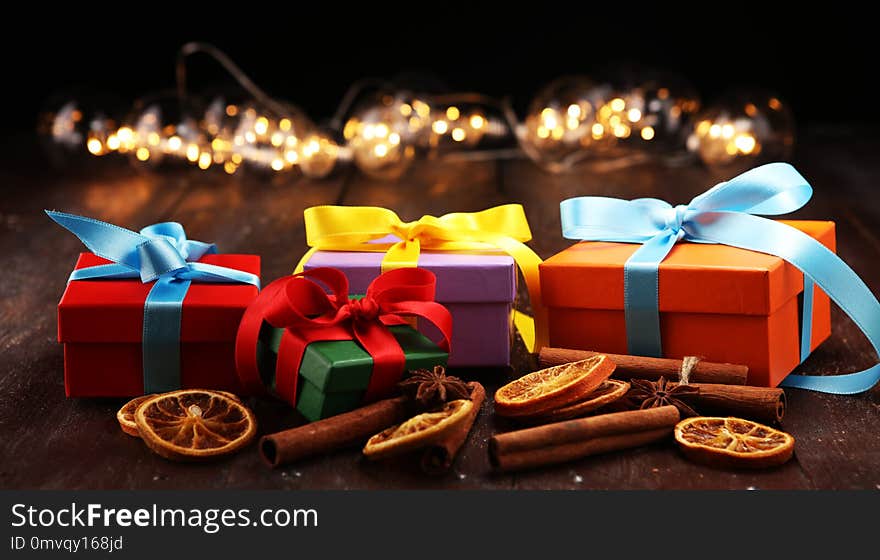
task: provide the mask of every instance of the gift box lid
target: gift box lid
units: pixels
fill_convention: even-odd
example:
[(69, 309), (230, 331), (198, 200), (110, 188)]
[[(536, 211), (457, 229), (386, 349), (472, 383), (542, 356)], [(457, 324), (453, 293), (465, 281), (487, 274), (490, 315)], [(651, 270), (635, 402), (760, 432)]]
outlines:
[[(144, 303), (153, 283), (144, 284), (138, 279), (109, 280), (80, 280), (69, 282), (58, 306), (58, 336), (60, 342), (104, 342), (127, 343), (142, 341)], [(259, 292), (255, 286), (247, 284), (193, 282), (184, 298), (181, 325), (181, 342), (234, 340), (242, 314)], [(203, 257), (199, 262), (231, 268), (259, 275), (261, 258), (255, 255), (211, 254)], [(81, 253), (74, 268), (79, 269), (111, 262), (90, 253)]]
[[(511, 256), (497, 252), (471, 252), (467, 253), (422, 251), (417, 265), (434, 273), (437, 279), (436, 300), (443, 303), (490, 302), (513, 302), (516, 295), (516, 264)], [(351, 292), (364, 293), (369, 285), (381, 272), (381, 263), (385, 254), (378, 252), (316, 251), (304, 266), (308, 269), (319, 267), (331, 267), (341, 269), (349, 279)]]
[[(756, 315), (769, 315), (803, 290), (803, 275), (796, 267), (775, 256), (722, 245), (679, 242), (659, 267), (659, 307), (661, 312), (688, 312)], [(623, 310), (623, 265), (641, 245), (628, 243), (594, 242), (580, 242), (553, 256), (539, 266), (544, 303), (549, 307)], [(834, 222), (826, 221), (794, 221), (780, 220), (780, 222), (803, 231), (832, 250), (836, 250)]]

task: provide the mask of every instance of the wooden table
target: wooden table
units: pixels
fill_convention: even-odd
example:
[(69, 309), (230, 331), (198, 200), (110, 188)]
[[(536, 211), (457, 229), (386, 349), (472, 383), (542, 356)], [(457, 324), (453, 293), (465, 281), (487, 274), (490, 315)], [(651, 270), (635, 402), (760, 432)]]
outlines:
[[(545, 259), (570, 244), (560, 236), (558, 201), (567, 197), (587, 194), (632, 197), (652, 196), (683, 202), (726, 177), (695, 164), (678, 167), (647, 164), (612, 172), (589, 170), (565, 177), (546, 174), (527, 161), (453, 163), (421, 160), (398, 182), (377, 181), (346, 169), (325, 180), (256, 175), (240, 178), (188, 170), (148, 176), (121, 162), (89, 161), (84, 169), (51, 170), (41, 152), (23, 142), (0, 169), (0, 252), (3, 256), (0, 333), (0, 488), (244, 488), (347, 489), (364, 488), (535, 489), (880, 488), (880, 389), (856, 396), (834, 396), (789, 389), (784, 427), (797, 438), (795, 459), (779, 469), (762, 472), (729, 472), (698, 466), (683, 459), (671, 443), (585, 459), (561, 466), (513, 475), (493, 475), (487, 458), (487, 440), (497, 428), (488, 401), (451, 474), (440, 478), (427, 478), (410, 462), (369, 464), (360, 459), (358, 450), (343, 451), (277, 470), (266, 468), (253, 448), (220, 464), (185, 465), (166, 462), (118, 429), (114, 414), (122, 401), (64, 398), (61, 346), (56, 342), (56, 305), (81, 245), (73, 236), (51, 223), (40, 210), (50, 208), (91, 216), (136, 229), (155, 221), (174, 220), (184, 223), (190, 238), (215, 241), (223, 251), (261, 254), (264, 282), (289, 273), (305, 249), (302, 210), (316, 204), (380, 205), (396, 209), (405, 220), (452, 211), (473, 211), (510, 201), (524, 204), (535, 238), (531, 245)], [(839, 252), (876, 294), (880, 291), (880, 162), (876, 137), (821, 130), (803, 134), (795, 163), (816, 189), (813, 201), (795, 217), (836, 220)], [(865, 338), (839, 311), (834, 311), (833, 336), (798, 369), (805, 373), (844, 373), (872, 365), (876, 359)], [(294, 415), (281, 403), (252, 400), (263, 434), (294, 425)], [(504, 380), (531, 370), (533, 362), (519, 347), (513, 371), (466, 371), (459, 374), (482, 380), (490, 394)]]

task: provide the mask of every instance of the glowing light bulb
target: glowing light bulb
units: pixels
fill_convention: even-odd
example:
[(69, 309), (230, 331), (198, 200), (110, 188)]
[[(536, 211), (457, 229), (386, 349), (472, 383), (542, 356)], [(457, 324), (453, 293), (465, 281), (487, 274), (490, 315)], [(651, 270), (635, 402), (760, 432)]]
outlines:
[(134, 135), (133, 130), (128, 127), (122, 127), (117, 131), (117, 135), (122, 145), (127, 145), (131, 143), (133, 139)]
[(239, 112), (238, 107), (235, 105), (227, 105), (225, 113), (230, 117), (235, 117)]
[(199, 157), (199, 151), (200, 153), (199, 146), (196, 144), (192, 143), (187, 146), (186, 151), (186, 156), (187, 160), (194, 163), (198, 161)]
[(710, 129), (712, 123), (707, 120), (703, 120), (698, 123), (696, 128), (697, 134), (701, 136), (707, 135)]
[(333, 141), (326, 137), (316, 133), (310, 135), (303, 140), (300, 149), (300, 165), (304, 173), (310, 177), (319, 178), (327, 176), (333, 169), (336, 163), (338, 152), (338, 147)]
[(621, 98), (613, 98), (609, 104), (612, 111), (617, 112), (622, 112), (625, 108), (625, 101)]
[(254, 131), (259, 135), (265, 135), (268, 130), (269, 122), (267, 118), (262, 116), (255, 121), (254, 126)]
[(484, 117), (478, 114), (473, 114), (470, 118), (469, 122), (471, 127), (476, 130), (480, 130), (485, 126), (486, 122)]
[(634, 123), (640, 120), (642, 116), (641, 111), (637, 108), (631, 108), (627, 113), (627, 117), (630, 122)]
[(280, 132), (276, 132), (271, 135), (270, 141), (272, 145), (277, 147), (280, 146), (284, 143), (284, 135)]
[(235, 173), (238, 167), (235, 163), (231, 161), (228, 161), (224, 163), (223, 167), (225, 172), (231, 175)]
[(294, 150), (289, 150), (285, 152), (285, 158), (289, 164), (296, 164), (299, 158), (298, 152)]
[(420, 118), (425, 119), (430, 115), (430, 106), (426, 103), (420, 100), (415, 100), (412, 102), (412, 106), (416, 113)]
[(446, 111), (446, 115), (448, 120), (453, 121), (457, 120), (460, 116), (460, 110), (455, 106), (449, 106)]
[(432, 124), (432, 128), (433, 132), (439, 135), (445, 134), (448, 130), (448, 123), (443, 120), (437, 120)]
[(109, 150), (118, 150), (120, 146), (120, 142), (118, 136), (115, 134), (110, 134), (107, 139), (106, 145)]
[(374, 154), (378, 157), (381, 158), (385, 157), (388, 153), (389, 150), (387, 144), (376, 144), (373, 149)]
[(178, 136), (171, 136), (168, 140), (167, 144), (168, 148), (171, 152), (176, 152), (180, 149), (182, 145), (182, 139)]
[(455, 127), (452, 131), (451, 135), (454, 141), (459, 142), (465, 140), (466, 134), (465, 130), (459, 127)]
[(651, 126), (647, 126), (642, 128), (640, 132), (641, 138), (644, 140), (649, 141), (653, 139), (655, 135), (655, 130)]
[(210, 153), (206, 152), (202, 152), (198, 158), (198, 167), (203, 170), (205, 170), (209, 168), (212, 162), (212, 158)]
[(256, 134), (252, 131), (246, 131), (244, 137), (247, 143), (252, 143), (256, 142)]
[(687, 144), (689, 150), (697, 153), (704, 164), (714, 168), (722, 168), (734, 172), (769, 161), (787, 160), (790, 156), (793, 145), (793, 119), (790, 112), (779, 98), (762, 91), (734, 91), (711, 106), (704, 109)]
[(542, 125), (550, 130), (557, 128), (559, 124), (556, 111), (551, 108), (545, 108), (541, 113)]
[(276, 158), (274, 159), (273, 159), (270, 165), (273, 170), (276, 171), (281, 171), (284, 167), (284, 160), (280, 158)]
[(754, 137), (748, 134), (738, 134), (734, 140), (734, 144), (738, 151), (742, 152), (744, 154), (749, 154), (753, 152), (756, 146), (756, 141)]
[(400, 143), (401, 139), (399, 134), (395, 132), (388, 135), (388, 142), (392, 145), (396, 145)]
[(282, 131), (286, 132), (290, 130), (292, 125), (292, 123), (290, 119), (286, 118), (282, 118), (279, 122), (279, 129)]
[(103, 155), (103, 144), (99, 139), (95, 138), (90, 138), (87, 142), (87, 147), (88, 151), (94, 155)]
[(150, 157), (150, 150), (144, 147), (136, 149), (136, 156), (138, 160), (143, 161), (147, 161)]
[(593, 138), (598, 140), (602, 138), (604, 134), (604, 126), (599, 123), (594, 123), (591, 128), (591, 133)]

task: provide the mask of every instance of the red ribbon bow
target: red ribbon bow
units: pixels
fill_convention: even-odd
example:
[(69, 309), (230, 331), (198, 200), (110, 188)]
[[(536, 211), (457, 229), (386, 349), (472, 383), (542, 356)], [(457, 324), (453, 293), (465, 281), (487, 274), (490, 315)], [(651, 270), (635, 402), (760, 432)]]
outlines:
[[(281, 340), (276, 367), (276, 393), (291, 404), (296, 404), (298, 371), (306, 346), (315, 341), (356, 340), (373, 359), (373, 370), (365, 397), (367, 403), (389, 395), (404, 372), (406, 356), (387, 326), (407, 323), (401, 317), (408, 316), (425, 318), (436, 326), (444, 337), (439, 346), (448, 352), (452, 321), (449, 310), (434, 301), (436, 278), (432, 272), (415, 268), (398, 269), (382, 274), (371, 283), (362, 300), (349, 299), (347, 278), (341, 271), (331, 268), (317, 268), (276, 280), (267, 286), (247, 309), (240, 324), (236, 341), (236, 361), (239, 378), (247, 391), (256, 394), (265, 393), (257, 362), (257, 343), (263, 322), (285, 330)], [(315, 280), (327, 287), (329, 294)]]

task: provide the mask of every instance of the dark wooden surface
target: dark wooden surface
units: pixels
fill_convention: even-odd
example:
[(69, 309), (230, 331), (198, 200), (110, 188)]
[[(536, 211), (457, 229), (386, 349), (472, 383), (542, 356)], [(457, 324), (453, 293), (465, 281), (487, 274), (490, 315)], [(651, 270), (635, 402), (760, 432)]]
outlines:
[[(217, 242), (222, 251), (261, 254), (264, 282), (289, 273), (305, 249), (302, 210), (314, 204), (368, 204), (394, 207), (405, 220), (452, 211), (473, 211), (508, 201), (524, 204), (536, 239), (530, 244), (545, 258), (569, 245), (559, 233), (558, 202), (572, 195), (594, 194), (624, 197), (654, 196), (681, 203), (726, 177), (695, 164), (672, 168), (649, 164), (607, 174), (588, 169), (573, 175), (552, 177), (525, 161), (466, 163), (419, 162), (398, 182), (377, 181), (346, 169), (325, 180), (253, 176), (241, 179), (190, 171), (145, 176), (123, 162), (93, 161), (84, 169), (52, 170), (42, 154), (24, 141), (0, 168), (0, 252), (3, 256), (0, 305), (0, 488), (298, 488), (607, 489), (682, 488), (687, 489), (880, 488), (880, 389), (856, 396), (832, 396), (788, 389), (789, 410), (782, 426), (797, 438), (795, 458), (780, 469), (761, 472), (733, 472), (709, 469), (685, 461), (671, 444), (655, 445), (515, 475), (493, 475), (488, 464), (487, 439), (501, 427), (493, 418), (490, 397), (451, 474), (436, 479), (419, 474), (414, 462), (366, 464), (355, 450), (342, 451), (275, 471), (264, 466), (253, 447), (228, 460), (203, 466), (168, 463), (119, 430), (114, 415), (121, 401), (64, 398), (61, 346), (56, 342), (56, 305), (81, 245), (74, 237), (53, 224), (41, 212), (45, 207), (84, 214), (136, 229), (159, 220), (180, 220), (192, 238)], [(813, 201), (794, 217), (832, 219), (838, 223), (838, 251), (876, 294), (880, 291), (880, 143), (870, 136), (829, 130), (805, 132), (794, 163), (816, 188)], [(871, 365), (876, 359), (863, 335), (836, 310), (832, 336), (799, 370), (811, 374), (848, 372)], [(293, 425), (295, 416), (281, 403), (252, 400), (263, 434)], [(490, 395), (498, 384), (535, 366), (519, 347), (513, 371), (463, 371), (458, 374), (483, 381)]]

